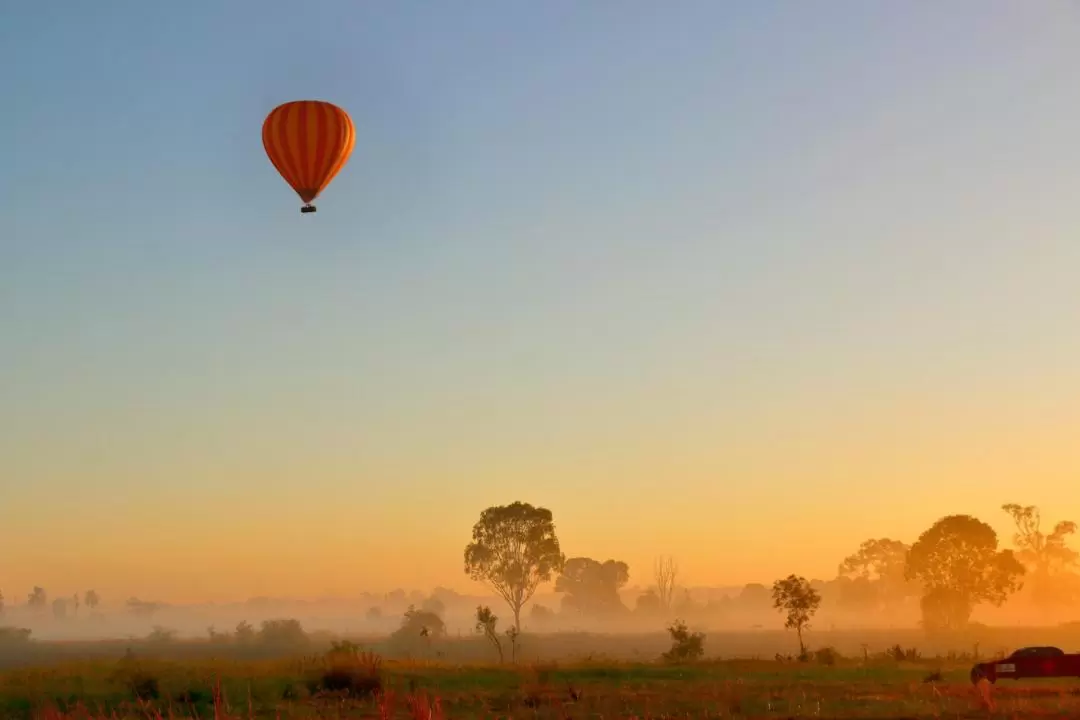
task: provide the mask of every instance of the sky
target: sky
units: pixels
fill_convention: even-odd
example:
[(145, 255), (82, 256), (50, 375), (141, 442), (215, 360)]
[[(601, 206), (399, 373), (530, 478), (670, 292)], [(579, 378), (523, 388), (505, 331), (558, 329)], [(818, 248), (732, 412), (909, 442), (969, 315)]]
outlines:
[[(1039, 504), (1048, 522), (1080, 518), (1080, 141), (1080, 4), (1005, 0), (804, 3), (625, 0), (455, 3), (250, 0), (112, 3), (3, 3), (0, 13), (0, 393), (0, 592), (19, 598), (38, 584), (59, 595), (80, 590), (179, 602), (432, 588), (479, 589), (463, 573), (462, 551), (481, 509), (520, 500), (551, 508), (565, 553), (629, 562), (632, 584), (646, 583), (656, 554), (675, 555), (688, 585), (764, 583), (792, 572), (825, 579), (868, 536), (912, 540), (943, 514), (972, 513), (1010, 535), (1002, 503)], [(261, 121), (279, 102), (326, 99), (348, 110), (357, 128), (356, 151), (308, 216), (262, 151)]]

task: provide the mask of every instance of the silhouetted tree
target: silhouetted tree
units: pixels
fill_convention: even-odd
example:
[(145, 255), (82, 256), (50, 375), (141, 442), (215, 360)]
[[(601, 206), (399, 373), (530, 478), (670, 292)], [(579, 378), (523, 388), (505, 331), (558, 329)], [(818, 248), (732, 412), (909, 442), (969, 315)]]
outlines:
[(47, 605), (47, 592), (41, 587), (35, 586), (32, 593), (29, 594), (27, 603), (28, 607), (38, 611), (44, 610)]
[(853, 606), (869, 604), (873, 607), (883, 606), (888, 607), (902, 602), (917, 591), (916, 585), (905, 577), (906, 564), (909, 547), (905, 543), (887, 538), (865, 540), (860, 546), (857, 552), (844, 559), (838, 569), (838, 576), (852, 580), (850, 584), (841, 584), (842, 590), (849, 591), (847, 595), (841, 595), (841, 602)]
[(800, 648), (800, 657), (804, 659), (807, 653), (803, 638), (803, 630), (809, 627), (810, 620), (817, 611), (821, 602), (820, 595), (805, 578), (793, 574), (785, 578), (774, 582), (772, 590), (773, 607), (785, 614), (785, 628), (796, 630)]
[(100, 598), (97, 592), (91, 589), (84, 593), (84, 603), (89, 610), (94, 611), (100, 604)]
[(506, 601), (514, 616), (514, 628), (520, 631), (520, 613), (523, 606), (533, 595), (540, 583), (550, 581), (553, 572), (561, 570), (564, 560), (556, 533), (551, 511), (520, 502), (515, 502), (509, 505), (491, 507), (483, 511), (472, 531), (472, 541), (464, 551), (465, 571), (475, 580), (487, 583)]
[(126, 605), (128, 612), (135, 616), (151, 618), (158, 610), (164, 607), (163, 603), (152, 601), (142, 601), (136, 597), (132, 597), (127, 600)]
[(297, 619), (289, 618), (279, 618), (262, 622), (256, 638), (260, 644), (279, 648), (297, 649), (305, 647), (309, 644), (309, 637), (303, 629), (301, 624)]
[(307, 647), (311, 641), (300, 622), (293, 617), (279, 617), (279, 619), (262, 621), (255, 639), (261, 644), (278, 649), (299, 650)]
[(673, 663), (686, 662), (697, 660), (703, 656), (705, 635), (700, 632), (691, 632), (684, 621), (677, 619), (667, 629), (672, 640), (672, 647), (662, 655), (663, 659)]
[(699, 616), (704, 613), (704, 604), (695, 601), (688, 589), (684, 588), (682, 593), (672, 605), (672, 609), (677, 616), (685, 618), (691, 618)]
[(218, 632), (213, 624), (206, 629), (210, 643), (219, 645), (228, 643), (231, 639), (228, 632)]
[(555, 615), (554, 611), (543, 605), (534, 603), (531, 608), (530, 613), (530, 618), (535, 625), (540, 626), (548, 624), (554, 619)]
[(76, 591), (72, 596), (71, 600), (73, 608), (73, 614), (77, 617), (80, 604), (80, 600), (79, 595)]
[(1078, 587), (1077, 578), (1073, 571), (1077, 566), (1080, 555), (1067, 545), (1068, 537), (1077, 531), (1076, 522), (1060, 521), (1049, 534), (1041, 530), (1041, 513), (1036, 506), (1021, 506), (1017, 504), (1006, 504), (1001, 508), (1012, 517), (1016, 527), (1016, 532), (1013, 537), (1017, 558), (1027, 569), (1026, 585), (1030, 588), (1032, 601), (1040, 605), (1064, 604), (1074, 601)]
[(235, 628), (235, 638), (238, 644), (250, 644), (256, 639), (256, 633), (254, 627), (246, 621), (240, 621)]
[(985, 602), (1000, 606), (1009, 595), (1022, 588), (1023, 567), (1010, 550), (998, 551), (997, 533), (986, 523), (967, 515), (950, 515), (939, 520), (921, 535), (909, 552), (906, 577), (920, 581), (923, 591), (921, 605), (924, 627), (928, 630), (961, 628), (968, 623), (974, 605)]
[(499, 657), (500, 665), (504, 660), (504, 656), (500, 638), (498, 636), (496, 627), (498, 619), (488, 606), (477, 606), (476, 613), (476, 623), (475, 628), (477, 632), (483, 634), (496, 649)]
[(412, 648), (421, 643), (430, 649), (431, 639), (445, 636), (446, 630), (444, 621), (436, 614), (419, 609), (411, 604), (403, 615), (400, 627), (390, 635), (390, 641), (397, 646), (407, 648)]
[(0, 648), (9, 647), (15, 645), (23, 645), (29, 641), (31, 634), (31, 629), (11, 627), (0, 627)]
[(674, 593), (678, 574), (678, 566), (675, 560), (670, 556), (656, 558), (654, 565), (654, 580), (656, 584), (656, 591), (662, 610), (666, 611), (671, 609), (674, 597)]
[(745, 609), (768, 609), (771, 597), (769, 588), (760, 583), (748, 583), (742, 589), (738, 597), (737, 604)]
[(555, 592), (565, 593), (562, 602), (563, 608), (587, 615), (604, 615), (625, 610), (619, 596), (619, 591), (629, 580), (629, 566), (623, 561), (608, 560), (602, 563), (587, 557), (576, 557), (567, 560), (555, 582)]
[(433, 597), (426, 598), (421, 605), (421, 609), (441, 617), (445, 614), (445, 603), (437, 597), (431, 596)]
[(635, 611), (642, 614), (649, 615), (658, 615), (663, 609), (662, 601), (654, 588), (650, 588), (635, 600)]
[(373, 622), (381, 620), (383, 616), (383, 613), (381, 608), (377, 606), (371, 606), (366, 613), (366, 617), (369, 621), (373, 621)]
[(55, 619), (59, 620), (63, 620), (67, 617), (68, 598), (56, 598), (52, 604), (52, 612)]
[(170, 644), (176, 640), (177, 633), (175, 630), (158, 625), (154, 625), (151, 631), (146, 637), (146, 641), (151, 644), (159, 645)]

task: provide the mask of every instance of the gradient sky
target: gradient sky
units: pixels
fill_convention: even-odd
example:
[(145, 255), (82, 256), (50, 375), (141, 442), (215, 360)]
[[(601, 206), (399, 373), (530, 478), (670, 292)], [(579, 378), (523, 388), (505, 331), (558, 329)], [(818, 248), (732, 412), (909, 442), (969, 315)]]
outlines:
[[(462, 573), (461, 551), (482, 508), (519, 499), (552, 508), (566, 553), (627, 560), (637, 583), (657, 552), (676, 555), (690, 584), (766, 582), (790, 572), (825, 578), (866, 537), (913, 539), (940, 515), (968, 511), (1008, 532), (1002, 502), (1038, 503), (1049, 521), (1080, 517), (1080, 5), (1068, 1), (828, 2), (605, 1), (421, 3), (112, 0), (106, 3), (4, 3), (0, 17), (0, 363), (0, 591), (20, 598), (36, 583), (58, 594), (94, 587), (112, 597), (198, 600), (473, 585)], [(329, 99), (351, 112), (359, 136), (352, 160), (308, 216), (262, 152), (260, 124), (275, 104), (299, 98)]]

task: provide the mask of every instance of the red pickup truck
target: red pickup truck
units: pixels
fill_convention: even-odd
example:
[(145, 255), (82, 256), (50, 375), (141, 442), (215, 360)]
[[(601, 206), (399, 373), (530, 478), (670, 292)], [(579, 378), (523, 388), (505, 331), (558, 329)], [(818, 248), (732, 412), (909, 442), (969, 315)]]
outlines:
[(977, 683), (984, 678), (993, 684), (999, 679), (1044, 678), (1065, 677), (1080, 677), (1080, 654), (1068, 654), (1059, 648), (1038, 646), (1022, 648), (1002, 659), (975, 665), (972, 669), (970, 675), (972, 683)]

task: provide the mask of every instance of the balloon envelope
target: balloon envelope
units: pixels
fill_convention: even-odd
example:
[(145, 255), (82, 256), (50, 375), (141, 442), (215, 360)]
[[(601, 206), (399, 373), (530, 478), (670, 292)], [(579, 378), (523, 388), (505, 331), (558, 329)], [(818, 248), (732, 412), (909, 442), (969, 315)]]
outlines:
[(329, 184), (345, 165), (355, 145), (355, 128), (349, 115), (341, 108), (324, 101), (304, 100), (284, 103), (270, 112), (263, 124), (262, 137), (265, 150), (275, 168), (305, 203), (310, 204)]

